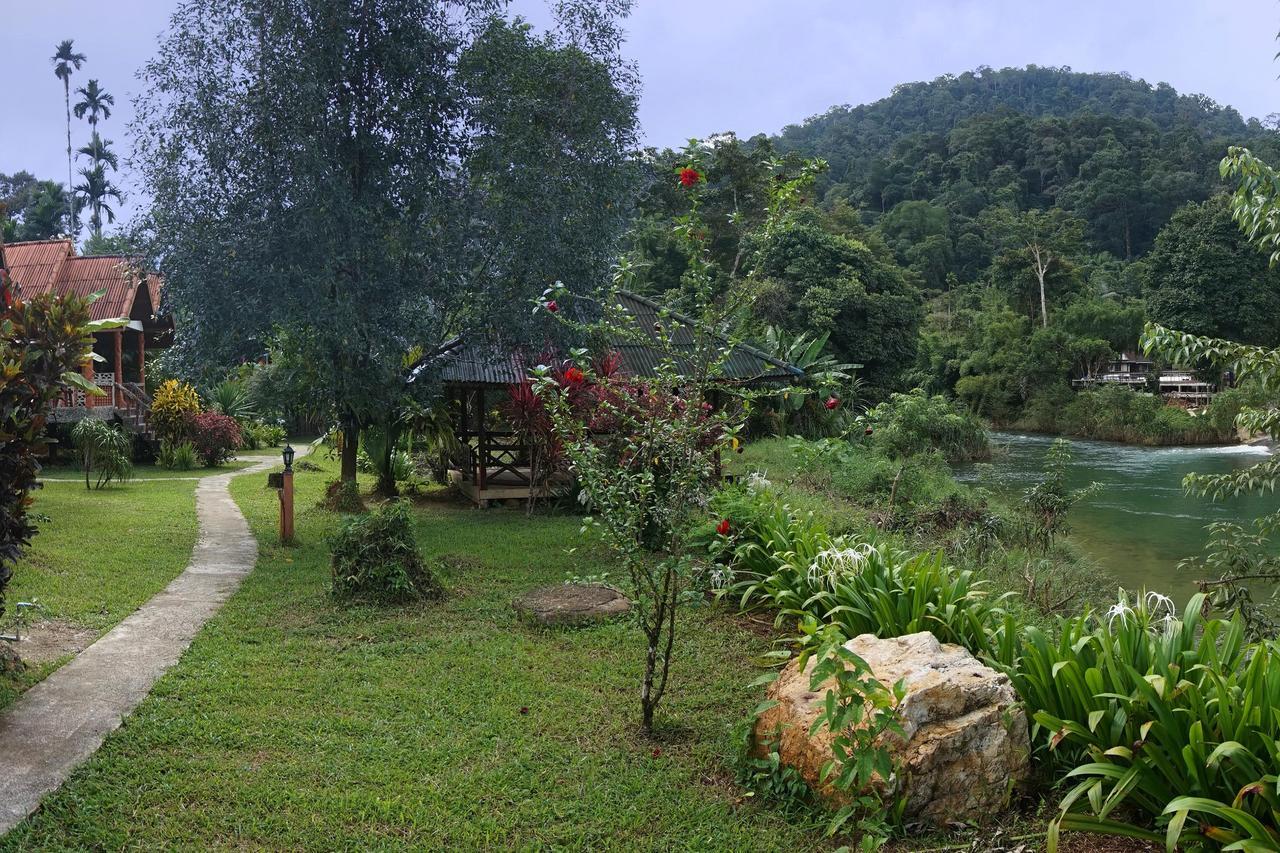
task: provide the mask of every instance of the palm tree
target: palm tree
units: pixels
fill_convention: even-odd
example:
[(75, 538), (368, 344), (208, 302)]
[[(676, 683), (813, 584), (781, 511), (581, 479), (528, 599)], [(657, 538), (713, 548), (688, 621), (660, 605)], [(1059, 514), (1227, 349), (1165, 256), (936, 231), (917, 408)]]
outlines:
[[(69, 79), (74, 71), (78, 71), (87, 58), (84, 54), (74, 52), (73, 40), (63, 40), (57, 47), (51, 61), (54, 65), (55, 76), (64, 82), (64, 98), (66, 106), (68, 174), (68, 188), (72, 186), (73, 176), (72, 171), (71, 116)], [(68, 230), (75, 230), (74, 192), (68, 192)]]
[(80, 175), (85, 179), (75, 187), (75, 191), (83, 196), (91, 211), (90, 226), (94, 237), (100, 239), (102, 235), (102, 217), (105, 212), (108, 222), (115, 222), (114, 209), (105, 202), (110, 199), (119, 204), (124, 202), (123, 192), (108, 179), (103, 163), (90, 168), (80, 169)]
[(87, 113), (89, 123), (95, 130), (99, 118), (111, 118), (111, 108), (115, 104), (114, 97), (104, 89), (100, 88), (98, 80), (91, 79), (87, 86), (77, 89), (77, 94), (83, 97), (74, 108), (74, 113), (77, 119), (84, 118)]
[(112, 141), (108, 139), (102, 139), (95, 129), (89, 143), (76, 151), (87, 159), (94, 166), (102, 165), (108, 167), (113, 171), (118, 170), (118, 158), (115, 152), (111, 150)]

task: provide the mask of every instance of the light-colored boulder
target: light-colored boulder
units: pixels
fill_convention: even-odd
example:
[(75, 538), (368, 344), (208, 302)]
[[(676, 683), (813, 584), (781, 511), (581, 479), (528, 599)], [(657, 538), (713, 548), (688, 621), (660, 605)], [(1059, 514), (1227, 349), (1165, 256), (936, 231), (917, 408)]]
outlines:
[[(1008, 677), (980, 663), (962, 646), (940, 643), (930, 632), (923, 632), (884, 640), (867, 633), (851, 640), (845, 646), (866, 661), (875, 677), (888, 688), (901, 680), (906, 693), (895, 711), (907, 739), (886, 731), (878, 741), (890, 750), (899, 773), (898, 782), (906, 797), (905, 820), (942, 826), (959, 821), (983, 821), (1007, 806), (1011, 792), (1027, 778), (1029, 758), (1027, 720)], [(782, 763), (795, 767), (818, 794), (836, 806), (846, 801), (848, 796), (821, 782), (821, 769), (831, 758), (832, 734), (824, 730), (808, 735), (831, 683), (810, 691), (811, 659), (803, 672), (792, 661), (769, 688), (768, 697), (778, 702), (759, 716), (755, 729), (757, 749), (765, 754), (776, 741)]]

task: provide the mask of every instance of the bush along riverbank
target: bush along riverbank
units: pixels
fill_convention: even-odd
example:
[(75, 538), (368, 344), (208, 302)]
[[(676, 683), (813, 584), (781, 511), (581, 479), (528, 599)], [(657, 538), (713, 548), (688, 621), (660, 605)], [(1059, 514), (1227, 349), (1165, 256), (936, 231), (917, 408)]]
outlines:
[[(710, 506), (717, 529), (706, 534), (708, 551), (719, 563), (718, 594), (735, 609), (773, 613), (778, 627), (790, 634), (778, 656), (815, 660), (810, 689), (826, 698), (813, 731), (827, 730), (833, 746), (828, 777), (848, 793), (846, 806), (828, 814), (831, 830), (858, 833), (867, 849), (896, 832), (904, 779), (881, 735), (894, 729), (893, 708), (901, 686), (880, 683), (842, 644), (860, 633), (889, 637), (927, 630), (1009, 676), (1026, 711), (1037, 791), (1057, 806), (1046, 821), (1045, 847), (1056, 851), (1062, 830), (1098, 832), (1184, 848), (1280, 849), (1280, 799), (1272, 769), (1280, 742), (1280, 646), (1273, 640), (1250, 640), (1240, 619), (1210, 619), (1202, 596), (1194, 596), (1179, 613), (1171, 600), (1153, 593), (1094, 599), (1106, 588), (1071, 551), (1063, 518), (1082, 493), (1063, 490), (1066, 444), (1055, 446), (1042, 477), (1012, 506), (951, 480), (944, 458), (958, 448), (940, 442), (930, 451), (895, 455), (894, 408), (912, 403), (899, 400), (869, 414), (859, 435), (816, 442), (774, 440), (751, 445), (741, 458), (741, 482), (720, 492)], [(743, 779), (765, 794), (815, 810), (817, 799), (797, 773), (752, 739), (749, 728), (744, 738)]]
[(1238, 441), (1235, 419), (1242, 406), (1257, 397), (1257, 393), (1246, 389), (1229, 389), (1216, 395), (1209, 405), (1195, 412), (1169, 404), (1156, 395), (1120, 387), (1104, 387), (1073, 392), (1068, 389), (1058, 389), (1032, 398), (1017, 417), (992, 423), (1000, 428), (1151, 446), (1166, 446), (1234, 443)]

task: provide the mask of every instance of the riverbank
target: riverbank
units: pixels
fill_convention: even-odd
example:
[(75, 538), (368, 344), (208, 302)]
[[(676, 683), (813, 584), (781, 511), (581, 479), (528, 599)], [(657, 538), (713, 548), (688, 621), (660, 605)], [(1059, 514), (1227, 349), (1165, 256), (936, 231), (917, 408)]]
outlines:
[(1240, 441), (1234, 420), (1242, 407), (1250, 402), (1250, 394), (1240, 389), (1230, 389), (1217, 395), (1208, 406), (1195, 412), (1168, 404), (1157, 396), (1120, 387), (1106, 387), (1094, 389), (1043, 395), (1033, 399), (1017, 417), (991, 424), (996, 429), (1161, 447), (1234, 444)]
[[(1104, 607), (1115, 601), (1116, 584), (1070, 531), (1059, 533), (1042, 547), (1030, 537), (1019, 489), (991, 489), (975, 478), (960, 479), (938, 454), (921, 454), (902, 461), (888, 459), (869, 445), (832, 440), (812, 441), (777, 438), (753, 442), (729, 465), (733, 473), (766, 478), (794, 511), (813, 514), (830, 533), (872, 540), (911, 552), (941, 550), (957, 569), (971, 570), (985, 582), (991, 595), (1014, 593), (1001, 604), (1027, 621), (1042, 623), (1051, 615), (1082, 610), (1087, 606)], [(962, 469), (970, 472), (985, 468), (991, 463), (967, 463)], [(1033, 477), (1019, 484), (1029, 488)]]
[[(1181, 481), (1189, 473), (1219, 474), (1247, 467), (1267, 457), (1267, 447), (1246, 444), (1170, 447), (1137, 446), (1069, 437), (1072, 460), (1066, 471), (1066, 487), (1077, 490), (1099, 482), (1098, 490), (1072, 510), (1069, 516), (1071, 543), (1084, 559), (1101, 570), (1112, 593), (1116, 587), (1157, 590), (1180, 602), (1196, 591), (1195, 577), (1177, 567), (1181, 560), (1199, 554), (1208, 539), (1207, 526), (1215, 522), (1247, 520), (1280, 508), (1280, 497), (1246, 495), (1216, 503), (1185, 494)], [(998, 503), (1015, 500), (1040, 473), (1046, 454), (1057, 436), (997, 431), (990, 436), (996, 451), (990, 465), (956, 465), (958, 481), (988, 491)]]

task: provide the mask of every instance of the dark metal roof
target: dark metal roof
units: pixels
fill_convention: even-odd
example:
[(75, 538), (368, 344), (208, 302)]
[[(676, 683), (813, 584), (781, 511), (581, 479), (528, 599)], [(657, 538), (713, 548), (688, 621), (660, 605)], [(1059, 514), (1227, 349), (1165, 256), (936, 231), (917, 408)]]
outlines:
[[(440, 349), (441, 382), (457, 384), (506, 385), (518, 383), (527, 378), (529, 369), (542, 359), (527, 351), (503, 347), (491, 342), (471, 342), (459, 336)], [(747, 344), (736, 344), (722, 367), (722, 378), (728, 382), (744, 384), (793, 382), (805, 376), (802, 370)], [(694, 321), (683, 315), (666, 309), (646, 297), (624, 291), (619, 293), (619, 305), (633, 320), (637, 335), (657, 341), (656, 323), (673, 329), (673, 344), (677, 350), (692, 350)], [(659, 349), (637, 341), (634, 335), (610, 341), (608, 347), (620, 353), (622, 374), (640, 377), (653, 377), (665, 356)]]

